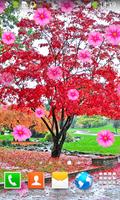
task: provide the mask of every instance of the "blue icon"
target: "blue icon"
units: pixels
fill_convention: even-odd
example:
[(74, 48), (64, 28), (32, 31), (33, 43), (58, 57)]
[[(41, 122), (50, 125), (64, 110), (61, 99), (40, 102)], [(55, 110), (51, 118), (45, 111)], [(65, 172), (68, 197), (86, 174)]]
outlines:
[(83, 172), (79, 173), (76, 177), (74, 182), (77, 188), (83, 190), (89, 189), (91, 187), (93, 180), (92, 176), (88, 173), (86, 172)]

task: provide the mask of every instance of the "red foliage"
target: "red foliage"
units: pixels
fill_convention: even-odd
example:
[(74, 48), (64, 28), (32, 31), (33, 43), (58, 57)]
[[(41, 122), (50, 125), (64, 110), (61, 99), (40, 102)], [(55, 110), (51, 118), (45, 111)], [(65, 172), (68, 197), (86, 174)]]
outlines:
[[(7, 68), (1, 67), (0, 69), (0, 73), (9, 72), (14, 74), (14, 84), (8, 87), (4, 87), (0, 86), (0, 97), (2, 104), (8, 102), (12, 104), (16, 104), (19, 108), (29, 107), (33, 110), (40, 106), (47, 106), (53, 119), (52, 127), (56, 124), (57, 128), (56, 119), (62, 121), (60, 130), (70, 127), (65, 125), (67, 122), (71, 123), (69, 116), (82, 115), (84, 114), (91, 115), (97, 114), (107, 116), (116, 119), (120, 119), (120, 97), (117, 93), (116, 88), (120, 82), (120, 78), (118, 72), (115, 68), (115, 64), (112, 58), (119, 58), (120, 46), (114, 46), (110, 44), (104, 39), (104, 41), (100, 47), (93, 47), (89, 45), (87, 41), (89, 33), (92, 31), (96, 31), (102, 33), (104, 37), (106, 25), (100, 24), (93, 18), (94, 12), (91, 8), (85, 8), (82, 6), (77, 7), (77, 4), (76, 7), (72, 12), (70, 19), (67, 25), (65, 15), (60, 9), (49, 7), (52, 15), (52, 19), (49, 24), (44, 27), (35, 24), (34, 20), (22, 19), (18, 24), (19, 30), (18, 35), (24, 48), (17, 44), (10, 45), (8, 50), (4, 46), (4, 51), (0, 56), (0, 61), (2, 66), (7, 65)], [(81, 43), (85, 44), (91, 53), (92, 56), (91, 63), (83, 64), (77, 59), (78, 51), (82, 49)], [(63, 77), (61, 80), (55, 81), (48, 78), (47, 73), (48, 68), (53, 65), (62, 67)], [(116, 13), (106, 15), (104, 12), (95, 13), (99, 19), (105, 21), (109, 24), (118, 24), (119, 17)], [(49, 54), (46, 56), (41, 55), (39, 51), (40, 46), (38, 44), (37, 48), (33, 47), (34, 41), (44, 39), (43, 46), (47, 46), (49, 50)], [(77, 89), (79, 92), (79, 97), (75, 102), (68, 99), (67, 93), (69, 89)], [(33, 29), (33, 33), (27, 34), (31, 27)], [(66, 117), (68, 117), (68, 121), (65, 122)], [(32, 88), (29, 84), (32, 83)], [(62, 18), (59, 17), (60, 14)]]
[(43, 120), (38, 119), (33, 113), (28, 113), (30, 114), (27, 113), (14, 110), (14, 111), (9, 109), (5, 110), (0, 109), (0, 128), (5, 127), (9, 128), (9, 129), (13, 130), (14, 127), (20, 124), (26, 126), (28, 128), (32, 128), (33, 126), (34, 130), (35, 130), (40, 133), (44, 133), (47, 132), (47, 128), (46, 127), (42, 121)]

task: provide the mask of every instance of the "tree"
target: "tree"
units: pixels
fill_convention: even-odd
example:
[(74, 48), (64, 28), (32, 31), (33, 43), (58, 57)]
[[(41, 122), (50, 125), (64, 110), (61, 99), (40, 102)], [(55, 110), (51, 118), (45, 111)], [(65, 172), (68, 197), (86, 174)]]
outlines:
[(113, 120), (112, 123), (113, 121), (113, 126), (115, 129), (116, 134), (118, 134), (118, 128), (120, 128), (120, 120)]
[(47, 128), (46, 127), (42, 121), (43, 120), (38, 119), (33, 113), (27, 114), (29, 113), (24, 113), (17, 110), (12, 110), (9, 108), (6, 110), (0, 109), (0, 125), (1, 129), (4, 127), (8, 128), (9, 130), (13, 131), (13, 128), (18, 125), (20, 124), (23, 125), (32, 130), (33, 129), (38, 132), (45, 134), (43, 133), (47, 132)]
[[(45, 108), (49, 111), (49, 115), (42, 116), (41, 119), (48, 129), (52, 136), (53, 142), (52, 157), (56, 157), (60, 156), (62, 148), (66, 138), (67, 131), (73, 122), (74, 116), (81, 115), (102, 115), (116, 119), (120, 119), (120, 97), (117, 92), (117, 88), (120, 81), (119, 75), (117, 69), (113, 68), (115, 67), (114, 59), (120, 60), (119, 49), (119, 45), (111, 44), (106, 38), (106, 29), (110, 24), (114, 24), (117, 26), (120, 24), (118, 15), (114, 13), (107, 14), (99, 11), (95, 11), (98, 19), (107, 21), (107, 25), (98, 23), (98, 20), (94, 19), (94, 9), (85, 7), (76, 2), (75, 6), (71, 13), (65, 13), (59, 9), (57, 5), (55, 6), (44, 4), (43, 7), (47, 7), (52, 16), (50, 19), (48, 24), (36, 24), (35, 20), (23, 19), (17, 24), (18, 30), (17, 40), (19, 37), (19, 43), (17, 42), (7, 45), (1, 40), (2, 51), (0, 58), (1, 65), (0, 72), (3, 77), (5, 72), (14, 77), (10, 85), (1, 84), (0, 89), (0, 95), (1, 103), (6, 104), (12, 104), (13, 109), (29, 108), (32, 112), (36, 112), (36, 109), (40, 107)], [(98, 33), (97, 37), (101, 40), (100, 44), (92, 45), (88, 39), (93, 31)], [(45, 17), (39, 15), (41, 21)], [(41, 53), (45, 48), (44, 55)], [(81, 55), (83, 51), (85, 48), (84, 55)], [(95, 37), (93, 42), (96, 42)]]
[(107, 124), (107, 120), (100, 116), (94, 116), (90, 117), (86, 116), (80, 116), (82, 117), (78, 117), (77, 120), (77, 124), (79, 127), (82, 126), (82, 128), (87, 128), (98, 127), (103, 126)]

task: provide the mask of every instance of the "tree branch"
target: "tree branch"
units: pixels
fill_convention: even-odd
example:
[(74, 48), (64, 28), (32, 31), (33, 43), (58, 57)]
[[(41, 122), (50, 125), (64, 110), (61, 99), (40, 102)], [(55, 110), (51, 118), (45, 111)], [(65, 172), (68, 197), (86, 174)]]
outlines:
[[(54, 138), (55, 136), (53, 130), (52, 130), (46, 120), (42, 117), (41, 118), (41, 119), (44, 123), (52, 135)], [(30, 109), (33, 110), (35, 113), (35, 109), (33, 108)]]
[(62, 129), (64, 122), (64, 108), (62, 108), (61, 116), (60, 125), (60, 129)]
[(57, 136), (59, 132), (57, 120), (55, 114), (55, 108), (53, 106), (52, 111), (53, 119), (53, 123), (55, 123), (56, 134)]
[(70, 116), (70, 118), (69, 116), (65, 124), (63, 131), (61, 133), (61, 137), (62, 137), (60, 142), (60, 146), (62, 146), (66, 138), (66, 132), (69, 128), (71, 125), (74, 118), (74, 116)]
[(41, 119), (44, 123), (52, 135), (54, 137), (55, 137), (54, 133), (50, 127), (49, 126), (45, 119), (42, 117), (41, 118)]

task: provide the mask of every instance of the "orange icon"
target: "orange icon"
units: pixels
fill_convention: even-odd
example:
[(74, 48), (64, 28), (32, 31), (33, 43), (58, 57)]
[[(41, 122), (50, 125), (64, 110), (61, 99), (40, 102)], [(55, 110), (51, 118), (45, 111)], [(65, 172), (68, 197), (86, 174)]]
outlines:
[(45, 182), (44, 177), (44, 173), (40, 172), (32, 172), (28, 173), (28, 188), (31, 189), (44, 189), (44, 184), (45, 186), (44, 180)]

